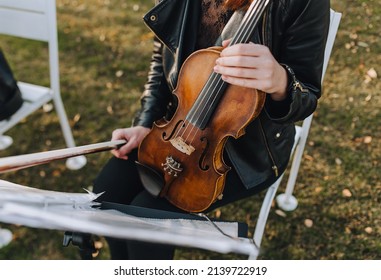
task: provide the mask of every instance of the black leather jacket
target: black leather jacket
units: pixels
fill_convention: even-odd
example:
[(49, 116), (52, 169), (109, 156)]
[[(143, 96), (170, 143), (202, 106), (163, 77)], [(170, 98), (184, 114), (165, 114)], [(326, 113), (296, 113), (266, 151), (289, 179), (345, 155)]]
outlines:
[[(281, 175), (287, 165), (294, 140), (295, 129), (294, 122), (304, 119), (316, 109), (317, 101), (321, 94), (321, 77), (325, 45), (329, 22), (329, 12), (330, 4), (329, 0), (273, 0), (264, 15), (259, 27), (258, 32), (261, 43), (269, 47), (278, 62), (288, 65), (294, 72), (297, 79), (303, 87), (303, 91), (293, 92), (293, 81), (290, 76), (289, 97), (285, 101), (279, 102), (272, 101), (268, 96), (264, 108), (260, 114), (246, 129), (246, 134), (238, 139), (228, 139), (225, 149), (231, 161), (245, 186), (251, 188), (272, 177)], [(179, 69), (186, 58), (195, 51), (197, 31), (200, 9), (200, 0), (162, 0), (150, 11), (145, 15), (144, 19), (147, 25), (155, 34), (154, 49), (148, 79), (141, 100), (142, 108), (134, 120), (134, 125), (141, 125), (147, 127), (152, 127), (153, 122), (173, 112), (174, 102), (172, 92), (176, 87)]]

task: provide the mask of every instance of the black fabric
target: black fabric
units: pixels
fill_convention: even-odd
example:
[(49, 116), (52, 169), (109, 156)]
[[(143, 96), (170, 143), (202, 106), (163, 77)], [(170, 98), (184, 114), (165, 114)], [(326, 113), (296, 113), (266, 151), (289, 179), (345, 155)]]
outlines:
[[(143, 218), (164, 219), (177, 219), (194, 220), (205, 221), (205, 218), (192, 214), (191, 214), (154, 209), (144, 207), (140, 207), (107, 202), (103, 202), (100, 209), (111, 209), (119, 211), (123, 213)], [(226, 222), (237, 223), (238, 227), (238, 237), (242, 237), (244, 238), (248, 236), (248, 226), (245, 222), (228, 221), (217, 219), (211, 219), (212, 221), (217, 222)]]
[(22, 106), (23, 100), (15, 79), (7, 61), (1, 49), (0, 50), (0, 121), (8, 118), (12, 115)]

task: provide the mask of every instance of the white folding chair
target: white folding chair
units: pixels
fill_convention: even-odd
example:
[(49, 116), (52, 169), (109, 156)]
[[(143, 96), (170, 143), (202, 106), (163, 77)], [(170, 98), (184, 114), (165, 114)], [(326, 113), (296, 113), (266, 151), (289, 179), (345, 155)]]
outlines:
[[(311, 115), (303, 121), (302, 126), (296, 126), (296, 132), (294, 146), (293, 148), (291, 166), (289, 174), (285, 194), (279, 194), (276, 198), (277, 205), (283, 210), (288, 211), (294, 210), (297, 206), (297, 199), (292, 195), (304, 150), (310, 127), (312, 121), (313, 115)], [(261, 244), (263, 235), (271, 206), (284, 174), (283, 173), (280, 177), (267, 191), (261, 207), (253, 236), (254, 244), (259, 248)], [(328, 36), (326, 44), (322, 77), (322, 84), (324, 77), (327, 68), (331, 53), (334, 43), (342, 14), (331, 9), (330, 16), (330, 24)], [(258, 255), (250, 255), (249, 259), (256, 259)]]
[[(0, 150), (9, 147), (13, 142), (12, 138), (3, 134), (33, 112), (40, 108), (46, 103), (52, 100), (56, 111), (58, 115), (63, 134), (67, 147), (74, 147), (75, 145), (72, 133), (62, 101), (60, 91), (59, 68), (57, 31), (56, 10), (56, 0), (0, 0), (0, 34), (45, 42), (48, 44), (49, 58), (50, 87), (44, 87), (39, 85), (21, 82), (17, 82), (24, 100), (22, 107), (9, 119), (0, 122)], [(74, 170), (82, 168), (87, 162), (86, 157), (82, 156), (69, 158), (66, 162), (67, 167)]]

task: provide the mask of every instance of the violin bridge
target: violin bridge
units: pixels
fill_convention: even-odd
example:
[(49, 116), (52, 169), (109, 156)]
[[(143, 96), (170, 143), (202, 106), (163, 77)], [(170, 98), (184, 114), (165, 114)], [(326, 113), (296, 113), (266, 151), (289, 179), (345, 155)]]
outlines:
[(195, 149), (193, 146), (187, 144), (181, 137), (176, 137), (178, 138), (171, 139), (170, 142), (176, 149), (185, 154), (189, 155), (196, 150)]

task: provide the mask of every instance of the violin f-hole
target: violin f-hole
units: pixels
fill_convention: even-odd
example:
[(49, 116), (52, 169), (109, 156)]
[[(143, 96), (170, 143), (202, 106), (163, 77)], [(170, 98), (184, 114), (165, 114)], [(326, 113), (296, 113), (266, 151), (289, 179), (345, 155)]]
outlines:
[(208, 152), (209, 148), (209, 142), (207, 138), (205, 137), (203, 137), (199, 140), (202, 142), (206, 141), (205, 142), (205, 147), (204, 147), (201, 155), (199, 161), (199, 168), (204, 171), (207, 171), (209, 169), (209, 165), (208, 165), (203, 161), (205, 161), (206, 153)]
[(171, 139), (178, 129), (179, 125), (182, 124), (181, 126), (185, 127), (185, 122), (183, 120), (179, 120), (174, 127), (174, 128), (171, 132), (167, 138), (166, 135), (167, 137), (167, 133), (165, 130), (162, 134), (162, 139), (165, 141), (169, 141)]

